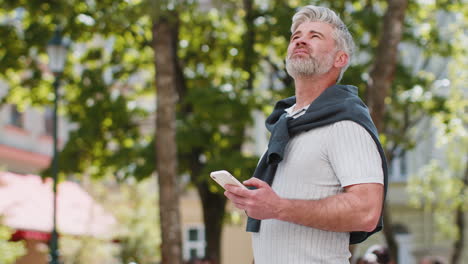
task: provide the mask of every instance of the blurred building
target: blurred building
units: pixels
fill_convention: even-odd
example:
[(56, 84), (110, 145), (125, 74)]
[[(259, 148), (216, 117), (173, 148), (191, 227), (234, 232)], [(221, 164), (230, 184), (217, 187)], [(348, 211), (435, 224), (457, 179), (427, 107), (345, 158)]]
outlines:
[[(47, 244), (51, 237), (53, 211), (52, 206), (53, 200), (52, 183), (51, 179), (43, 180), (38, 174), (48, 167), (52, 159), (53, 141), (52, 137), (53, 129), (52, 112), (50, 108), (41, 109), (35, 108), (20, 109), (17, 105), (5, 104), (0, 107), (0, 217), (3, 224), (16, 230), (11, 240), (25, 240), (28, 254), (18, 260), (16, 264), (46, 264), (48, 257), (48, 248)], [(115, 223), (114, 217), (103, 210), (77, 183), (65, 181), (59, 184), (57, 195), (57, 225), (59, 233), (78, 236), (92, 236), (110, 239)], [(68, 133), (72, 127), (63, 118), (59, 118), (58, 143), (60, 149), (68, 139)], [(7, 90), (7, 86), (0, 82), (0, 95), (4, 95)]]

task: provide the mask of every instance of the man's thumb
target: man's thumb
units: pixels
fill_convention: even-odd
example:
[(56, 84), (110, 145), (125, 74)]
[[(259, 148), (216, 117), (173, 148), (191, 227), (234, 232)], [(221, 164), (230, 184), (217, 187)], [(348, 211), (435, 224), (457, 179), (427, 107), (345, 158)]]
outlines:
[(256, 178), (253, 177), (248, 180), (244, 181), (243, 184), (250, 187), (254, 187), (259, 188), (263, 187), (268, 184), (267, 183), (257, 178)]

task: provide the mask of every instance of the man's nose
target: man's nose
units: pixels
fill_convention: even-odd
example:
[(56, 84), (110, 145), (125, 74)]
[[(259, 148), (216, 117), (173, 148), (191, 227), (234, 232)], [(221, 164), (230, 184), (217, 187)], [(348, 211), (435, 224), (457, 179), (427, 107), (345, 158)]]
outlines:
[(296, 41), (295, 45), (298, 46), (302, 45), (306, 45), (305, 38), (301, 37), (298, 37), (296, 40)]

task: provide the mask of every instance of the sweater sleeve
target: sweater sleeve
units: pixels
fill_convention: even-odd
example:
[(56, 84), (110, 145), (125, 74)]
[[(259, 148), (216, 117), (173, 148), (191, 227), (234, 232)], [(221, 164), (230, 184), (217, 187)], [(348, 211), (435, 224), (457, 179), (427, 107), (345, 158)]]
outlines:
[(340, 182), (342, 187), (356, 184), (369, 183), (378, 183), (383, 184), (383, 178), (382, 161), (378, 151), (377, 146), (369, 133), (360, 125), (352, 121), (341, 121), (332, 125), (331, 132), (328, 136), (327, 147), (328, 159), (336, 175)]

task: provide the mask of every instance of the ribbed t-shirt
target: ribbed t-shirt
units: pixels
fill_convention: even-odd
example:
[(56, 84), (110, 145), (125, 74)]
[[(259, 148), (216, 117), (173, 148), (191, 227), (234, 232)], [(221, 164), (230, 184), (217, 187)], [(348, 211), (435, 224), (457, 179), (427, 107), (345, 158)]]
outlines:
[[(340, 121), (333, 124), (310, 130), (299, 134), (290, 140), (285, 150), (284, 158), (279, 164), (272, 186), (273, 190), (281, 197), (291, 199), (319, 200), (343, 192), (346, 186), (365, 183), (378, 183), (383, 184), (382, 162), (376, 144), (366, 130), (358, 124), (352, 121)], [(262, 220), (259, 233), (252, 233), (252, 238), (255, 262), (257, 264), (277, 264), (348, 263), (351, 256), (349, 249), (349, 232), (331, 232), (279, 220)], [(292, 114), (292, 108), (287, 110), (290, 116), (297, 118), (302, 114), (300, 109)]]

